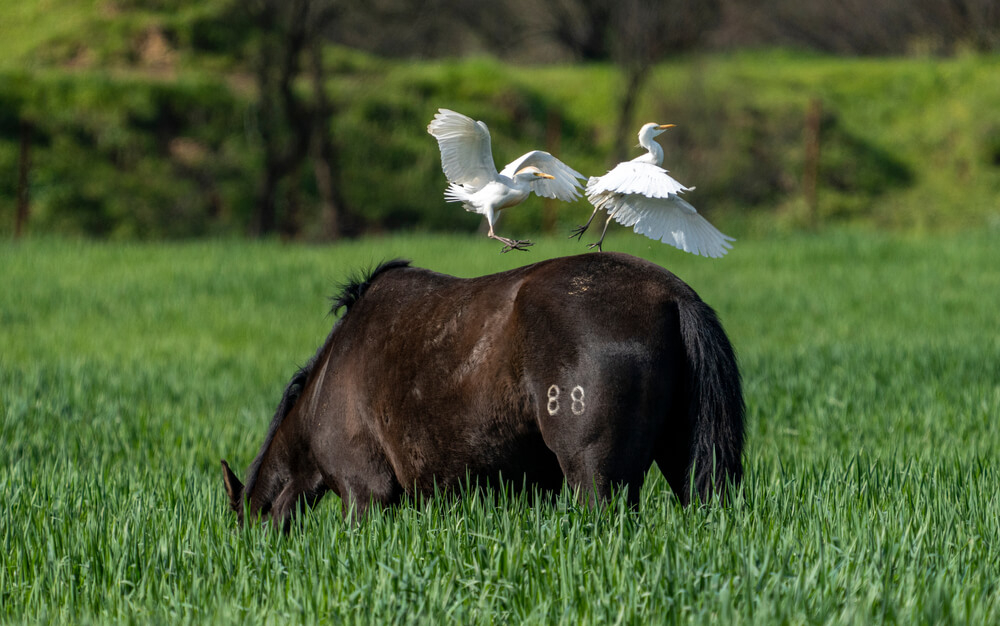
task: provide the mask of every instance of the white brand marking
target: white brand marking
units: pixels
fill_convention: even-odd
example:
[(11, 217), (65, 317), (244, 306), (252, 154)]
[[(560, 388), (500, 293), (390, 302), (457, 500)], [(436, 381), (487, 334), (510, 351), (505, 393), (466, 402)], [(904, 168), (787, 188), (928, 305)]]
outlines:
[(553, 384), (548, 388), (547, 395), (548, 401), (547, 406), (547, 410), (550, 415), (555, 415), (559, 410), (559, 401), (558, 401), (560, 390), (558, 386)]
[(585, 394), (584, 389), (578, 385), (572, 389), (571, 394), (572, 403), (571, 408), (574, 415), (582, 415), (585, 409), (585, 404), (584, 400)]

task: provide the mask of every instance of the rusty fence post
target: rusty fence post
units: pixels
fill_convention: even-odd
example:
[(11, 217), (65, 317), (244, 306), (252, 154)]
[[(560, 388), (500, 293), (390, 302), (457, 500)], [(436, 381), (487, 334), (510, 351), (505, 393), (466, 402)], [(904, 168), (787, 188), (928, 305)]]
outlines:
[(803, 178), (802, 186), (808, 213), (809, 226), (815, 229), (819, 224), (818, 205), (819, 165), (821, 145), (821, 131), (822, 103), (819, 98), (814, 97), (809, 102), (806, 114), (805, 127), (805, 148)]

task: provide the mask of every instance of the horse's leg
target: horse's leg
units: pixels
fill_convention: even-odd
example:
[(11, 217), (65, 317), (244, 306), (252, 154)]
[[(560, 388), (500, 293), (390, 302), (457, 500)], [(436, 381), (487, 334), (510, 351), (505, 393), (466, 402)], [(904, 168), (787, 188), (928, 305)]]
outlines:
[(672, 428), (665, 429), (656, 445), (654, 457), (657, 465), (671, 489), (684, 506), (690, 502), (692, 489), (690, 467), (693, 458), (692, 451), (691, 430), (686, 399), (683, 394), (674, 393), (672, 405), (664, 417), (666, 423), (670, 424)]
[(625, 489), (628, 504), (633, 507), (637, 506), (643, 481), (643, 473), (632, 471), (625, 459), (616, 459), (613, 455), (609, 455), (605, 446), (599, 444), (583, 450), (573, 455), (562, 455), (560, 461), (568, 486), (573, 490), (579, 502), (589, 507), (606, 504), (610, 499), (614, 491)]
[(327, 490), (319, 476), (300, 478), (290, 481), (282, 490), (273, 502), (271, 510), (271, 519), (274, 527), (285, 532), (289, 531), (292, 519), (299, 508), (304, 506), (313, 507), (321, 499)]
[(666, 443), (662, 443), (657, 452), (655, 458), (657, 465), (671, 489), (683, 505), (687, 505), (691, 499), (691, 491), (692, 487), (689, 480), (690, 475), (687, 471), (689, 464), (690, 455), (688, 449)]
[(347, 491), (342, 498), (342, 515), (345, 519), (349, 519), (352, 523), (356, 524), (366, 517), (371, 501), (370, 496), (360, 491)]
[[(587, 406), (580, 401), (571, 400), (563, 404), (550, 401), (546, 412), (556, 411), (556, 415), (547, 416), (548, 427), (543, 429), (543, 437), (558, 459), (567, 483), (577, 494), (578, 501), (589, 506), (607, 503), (614, 491), (624, 489), (630, 506), (639, 504), (639, 496), (646, 470), (652, 462), (652, 445), (643, 434), (641, 428), (633, 429), (621, 428), (603, 412), (608, 409), (595, 402)], [(641, 417), (630, 410), (625, 415), (635, 415), (635, 421), (641, 421)], [(576, 407), (580, 410), (575, 415), (572, 407)]]
[(655, 437), (651, 437), (650, 411), (643, 409), (650, 399), (635, 387), (629, 376), (604, 372), (592, 379), (581, 377), (575, 385), (552, 384), (541, 395), (540, 419), (542, 434), (546, 444), (556, 455), (569, 487), (576, 491), (581, 502), (590, 505), (607, 502), (614, 490), (626, 489), (629, 505), (637, 505), (646, 470), (651, 465)]
[(369, 509), (373, 502), (385, 507), (393, 505), (399, 502), (403, 494), (402, 488), (391, 473), (375, 475), (363, 480), (359, 478), (348, 482), (342, 482), (341, 494), (342, 504), (342, 513), (345, 518), (349, 518), (356, 523), (365, 518)]

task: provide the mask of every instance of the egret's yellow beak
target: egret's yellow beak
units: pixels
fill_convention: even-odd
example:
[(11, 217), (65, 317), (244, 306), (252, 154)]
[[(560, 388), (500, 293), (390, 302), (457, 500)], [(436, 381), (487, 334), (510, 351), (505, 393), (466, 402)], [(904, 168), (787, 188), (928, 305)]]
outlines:
[(544, 178), (549, 179), (554, 179), (555, 177), (546, 173), (538, 172), (534, 174), (536, 175), (536, 177)]
[(658, 124), (657, 129), (661, 130), (665, 130), (677, 126), (674, 124), (662, 124), (664, 125), (659, 125)]

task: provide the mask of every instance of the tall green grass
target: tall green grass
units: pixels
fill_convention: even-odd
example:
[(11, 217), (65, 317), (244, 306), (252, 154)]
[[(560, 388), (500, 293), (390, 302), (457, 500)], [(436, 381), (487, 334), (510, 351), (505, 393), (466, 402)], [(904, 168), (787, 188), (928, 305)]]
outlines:
[(43, 239), (2, 246), (0, 257), (0, 622), (109, 622), (590, 623), (996, 623), (1000, 618), (1000, 499), (998, 492), (1000, 389), (1000, 275), (995, 244), (986, 234), (924, 238), (843, 232), (743, 241), (723, 260), (703, 260), (635, 236), (613, 236), (606, 247), (653, 259), (690, 283), (719, 313), (741, 358), (749, 413), (746, 479), (732, 506), (680, 508), (654, 469), (635, 514), (616, 501), (607, 511), (580, 510), (566, 494), (553, 504), (526, 496), (470, 494), (375, 512), (359, 527), (343, 522), (334, 496), (302, 518), (301, 528), (284, 538), (261, 528), (237, 529), (221, 486), (220, 457), (244, 468), (256, 452), (284, 385), (296, 366), (309, 358), (332, 324), (327, 297), (356, 269), (397, 255), (442, 272), (471, 276), (583, 250), (579, 243), (543, 238), (530, 253), (497, 255), (497, 246), (481, 237), (387, 237), (322, 248), (232, 241), (118, 246)]

